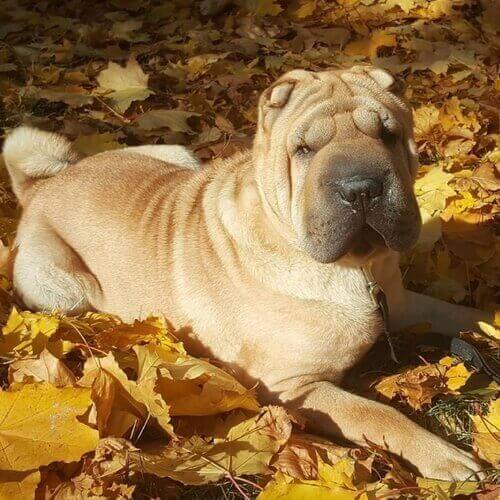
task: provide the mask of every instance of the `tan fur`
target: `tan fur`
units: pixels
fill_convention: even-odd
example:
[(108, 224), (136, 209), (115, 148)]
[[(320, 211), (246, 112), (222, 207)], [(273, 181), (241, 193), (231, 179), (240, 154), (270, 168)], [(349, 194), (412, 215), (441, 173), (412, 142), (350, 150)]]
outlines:
[[(451, 333), (471, 326), (486, 315), (403, 290), (396, 251), (378, 251), (360, 261), (348, 256), (330, 264), (322, 264), (304, 251), (303, 216), (308, 204), (304, 189), (308, 171), (288, 153), (297, 119), (312, 126), (319, 115), (314, 109), (305, 117), (299, 101), (319, 91), (319, 103), (329, 97), (325, 86), (343, 79), (347, 82), (331, 101), (343, 112), (333, 129), (319, 127), (308, 140), (337, 148), (340, 142), (355, 156), (355, 145), (384, 153), (374, 125), (369, 109), (402, 128), (405, 146), (394, 153), (409, 170), (400, 177), (411, 186), (416, 166), (409, 114), (387, 89), (392, 79), (380, 70), (358, 68), (348, 71), (313, 74), (298, 70), (284, 76), (284, 81), (298, 83), (265, 92), (261, 101), (259, 124), (254, 149), (196, 170), (186, 169), (136, 151), (105, 152), (77, 162), (54, 176), (17, 188), (26, 205), (17, 237), (18, 251), (14, 268), (14, 284), (29, 307), (41, 309), (59, 308), (72, 313), (91, 307), (120, 315), (125, 321), (159, 312), (183, 330), (183, 339), (192, 353), (221, 360), (247, 385), (257, 382), (262, 400), (283, 403), (302, 410), (310, 420), (312, 429), (362, 443), (365, 437), (413, 463), (423, 475), (444, 479), (464, 479), (481, 468), (469, 455), (423, 429), (390, 407), (355, 396), (337, 387), (345, 372), (365, 354), (381, 333), (382, 321), (368, 294), (361, 266), (368, 264), (387, 293), (393, 326), (399, 328), (427, 319), (436, 330)], [(350, 120), (353, 111), (346, 104), (354, 88), (365, 110)], [(8, 166), (13, 170), (23, 168), (22, 157)], [(45, 136), (44, 150), (50, 149), (52, 137)]]

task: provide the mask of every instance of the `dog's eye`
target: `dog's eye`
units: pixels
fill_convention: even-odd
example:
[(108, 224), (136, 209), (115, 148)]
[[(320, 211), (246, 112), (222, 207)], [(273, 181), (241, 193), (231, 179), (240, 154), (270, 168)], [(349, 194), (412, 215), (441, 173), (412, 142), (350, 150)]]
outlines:
[(395, 147), (399, 139), (399, 135), (395, 132), (388, 129), (387, 127), (383, 126), (382, 128), (381, 137), (383, 141), (388, 147)]
[(313, 151), (306, 145), (302, 145), (298, 147), (296, 151), (296, 154), (303, 156), (310, 154)]

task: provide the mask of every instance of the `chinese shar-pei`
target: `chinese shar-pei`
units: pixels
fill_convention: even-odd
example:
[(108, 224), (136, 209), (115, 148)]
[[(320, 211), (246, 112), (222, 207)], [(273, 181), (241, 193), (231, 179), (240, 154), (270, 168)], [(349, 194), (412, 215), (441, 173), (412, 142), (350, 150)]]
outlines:
[(431, 323), (434, 331), (450, 334), (473, 327), (478, 320), (489, 320), (486, 314), (404, 290), (398, 264), (398, 253), (411, 247), (418, 238), (421, 222), (413, 189), (417, 160), (409, 108), (391, 90), (394, 80), (387, 72), (373, 67), (355, 67), (349, 70), (314, 72), (291, 70), (262, 93), (253, 149), (201, 166), (187, 150), (178, 146), (144, 146), (112, 151), (81, 159), (64, 137), (26, 127), (15, 129), (5, 142), (4, 155), (23, 213), (17, 236), (13, 275), (16, 291), (29, 308), (76, 313), (92, 308), (116, 314), (127, 320), (161, 312), (177, 327), (182, 327), (184, 342), (193, 354), (216, 358), (232, 369), (244, 384), (257, 383), (262, 401), (277, 402), (302, 411), (312, 430), (363, 444), (365, 438), (412, 463), (423, 475), (444, 479), (464, 479), (481, 469), (472, 456), (422, 428), (391, 407), (352, 394), (339, 387), (344, 373), (363, 357), (383, 331), (382, 315), (367, 290), (367, 277), (373, 277), (386, 293), (391, 327), (398, 330), (422, 321)]

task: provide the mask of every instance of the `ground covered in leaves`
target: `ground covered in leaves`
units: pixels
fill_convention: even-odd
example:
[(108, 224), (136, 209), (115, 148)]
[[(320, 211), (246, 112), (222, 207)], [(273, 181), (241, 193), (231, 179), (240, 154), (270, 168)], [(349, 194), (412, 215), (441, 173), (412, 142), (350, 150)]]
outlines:
[[(407, 287), (451, 301), (491, 309), (498, 300), (500, 255), (494, 220), (499, 211), (498, 144), (498, 34), (500, 5), (495, 0), (318, 0), (158, 1), (154, 0), (52, 1), (0, 0), (0, 125), (6, 131), (24, 122), (69, 135), (82, 153), (90, 154), (127, 145), (174, 143), (188, 144), (204, 160), (229, 154), (250, 144), (256, 120), (256, 100), (259, 92), (284, 71), (295, 68), (321, 69), (370, 62), (393, 72), (404, 85), (404, 94), (415, 110), (416, 135), (422, 166), (415, 188), (426, 224), (417, 248), (402, 260)], [(461, 494), (484, 500), (498, 497), (500, 404), (497, 385), (445, 353), (416, 346), (425, 323), (400, 339), (407, 355), (403, 368), (391, 364), (383, 345), (377, 346), (362, 368), (354, 371), (348, 382), (366, 395), (386, 400), (429, 428), (479, 455), (489, 468), (486, 482), (449, 483), (419, 478), (381, 450), (372, 446), (352, 450), (304, 433), (302, 422), (279, 407), (260, 407), (251, 388), (245, 388), (217, 366), (186, 354), (167, 321), (154, 317), (128, 326), (113, 317), (95, 313), (76, 318), (31, 313), (15, 302), (4, 265), (0, 291), (0, 320), (3, 327), (0, 342), (0, 498), (156, 498), (392, 498), (446, 498)], [(19, 213), (3, 168), (0, 189), (0, 226), (3, 262), (14, 236)], [(498, 357), (499, 329), (484, 323), (480, 331), (463, 333), (487, 355)]]

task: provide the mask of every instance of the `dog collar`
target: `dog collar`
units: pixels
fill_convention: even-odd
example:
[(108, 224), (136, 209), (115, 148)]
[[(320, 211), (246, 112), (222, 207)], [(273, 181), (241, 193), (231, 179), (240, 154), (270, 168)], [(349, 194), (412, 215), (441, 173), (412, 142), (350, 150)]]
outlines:
[(371, 270), (369, 267), (361, 267), (362, 271), (366, 281), (366, 287), (373, 304), (380, 312), (383, 320), (384, 328), (384, 333), (389, 346), (390, 354), (391, 358), (394, 362), (399, 363), (396, 353), (390, 329), (389, 312), (386, 294), (385, 293), (382, 288), (375, 279)]

